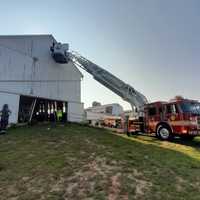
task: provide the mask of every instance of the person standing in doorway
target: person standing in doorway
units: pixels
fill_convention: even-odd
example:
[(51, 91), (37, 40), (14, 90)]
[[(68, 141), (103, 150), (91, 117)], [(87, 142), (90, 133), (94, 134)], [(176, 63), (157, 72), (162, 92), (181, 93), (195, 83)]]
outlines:
[(51, 127), (55, 127), (56, 125), (56, 113), (54, 109), (51, 109), (50, 113), (50, 117)]
[(60, 122), (62, 121), (62, 118), (63, 114), (61, 109), (59, 107), (56, 114), (57, 114), (57, 121)]
[(8, 125), (9, 121), (9, 117), (11, 113), (11, 111), (9, 109), (8, 104), (4, 104), (2, 109), (0, 112), (1, 119), (0, 124), (1, 133), (2, 132), (6, 133), (5, 132), (5, 131)]

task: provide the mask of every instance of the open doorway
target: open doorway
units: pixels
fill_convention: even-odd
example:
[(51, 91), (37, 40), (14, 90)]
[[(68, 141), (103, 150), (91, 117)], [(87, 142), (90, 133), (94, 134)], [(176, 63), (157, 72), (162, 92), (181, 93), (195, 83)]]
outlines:
[[(42, 122), (51, 120), (51, 115), (54, 114), (56, 118), (56, 122), (57, 121), (67, 122), (67, 118), (68, 104), (66, 103), (68, 102), (49, 99), (35, 97), (25, 96), (21, 95), (20, 98), (19, 107), (18, 122), (21, 123), (25, 123), (35, 121)], [(59, 111), (60, 116), (58, 119), (57, 115)]]

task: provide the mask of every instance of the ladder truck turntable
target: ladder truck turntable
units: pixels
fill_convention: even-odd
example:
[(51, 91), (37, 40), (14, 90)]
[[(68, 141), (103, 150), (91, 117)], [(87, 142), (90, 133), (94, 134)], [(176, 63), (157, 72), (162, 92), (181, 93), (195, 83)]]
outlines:
[(144, 95), (136, 90), (131, 86), (118, 78), (106, 70), (99, 66), (77, 53), (69, 50), (68, 44), (53, 42), (53, 44), (50, 48), (53, 59), (58, 63), (62, 64), (72, 62), (77, 66), (83, 69), (93, 76), (93, 78), (116, 94), (126, 101), (131, 105), (133, 112), (137, 113), (137, 117), (127, 119), (125, 127), (128, 135), (139, 132), (144, 133), (155, 133), (158, 138), (162, 140), (168, 140), (172, 138), (177, 135), (183, 138), (188, 139), (192, 139), (196, 136), (200, 135), (200, 103), (195, 100), (185, 99), (181, 97), (177, 97), (169, 102), (156, 101), (158, 102), (149, 103)]

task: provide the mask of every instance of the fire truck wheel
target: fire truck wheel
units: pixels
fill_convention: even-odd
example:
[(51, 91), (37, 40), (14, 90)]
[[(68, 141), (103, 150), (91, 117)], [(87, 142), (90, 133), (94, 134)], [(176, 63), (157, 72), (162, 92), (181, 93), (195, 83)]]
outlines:
[(162, 140), (169, 140), (171, 137), (172, 136), (170, 128), (166, 125), (163, 124), (163, 125), (158, 126), (156, 133), (157, 136)]

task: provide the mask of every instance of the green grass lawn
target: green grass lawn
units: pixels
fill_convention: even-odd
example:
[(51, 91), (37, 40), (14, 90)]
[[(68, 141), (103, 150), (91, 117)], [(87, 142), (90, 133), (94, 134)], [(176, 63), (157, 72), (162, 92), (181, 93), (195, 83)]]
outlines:
[(68, 199), (106, 199), (113, 200), (117, 199), (121, 200), (132, 199), (164, 200), (171, 199), (200, 199), (200, 141), (198, 137), (193, 142), (182, 142), (179, 138), (172, 142), (162, 142), (153, 137), (143, 136), (134, 136), (130, 138), (124, 135), (117, 135), (107, 130), (87, 127), (73, 124), (63, 126), (59, 126), (50, 129), (50, 125), (44, 125), (29, 127), (10, 129), (6, 135), (0, 135), (0, 200), (26, 200), (53, 199), (57, 200)]

